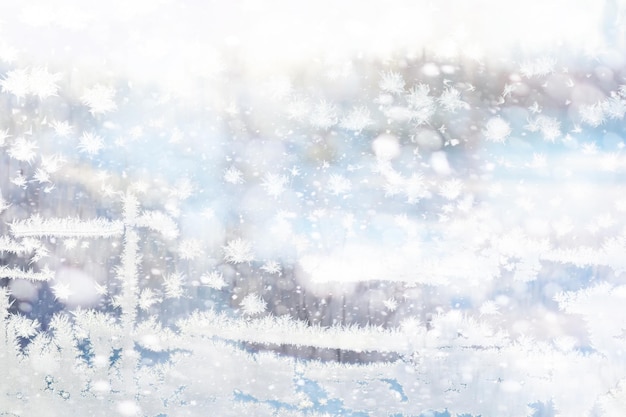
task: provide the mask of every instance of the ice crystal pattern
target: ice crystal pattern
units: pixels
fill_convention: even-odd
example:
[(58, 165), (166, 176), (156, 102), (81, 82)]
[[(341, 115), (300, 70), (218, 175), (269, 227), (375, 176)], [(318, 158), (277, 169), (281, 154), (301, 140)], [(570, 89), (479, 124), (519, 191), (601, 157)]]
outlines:
[[(442, 53), (424, 51), (424, 57), (374, 63), (364, 59), (346, 65), (321, 60), (268, 93), (276, 83), (229, 71), (199, 53), (196, 70), (203, 84), (216, 76), (215, 87), (186, 92), (184, 83), (171, 90), (101, 73), (99, 82), (50, 67), (3, 63), (0, 96), (6, 109), (0, 120), (0, 415), (30, 417), (45, 411), (52, 415), (197, 416), (410, 416), (446, 413), (455, 416), (533, 416), (539, 408), (560, 416), (618, 416), (626, 399), (625, 227), (623, 118), (626, 112), (623, 80), (593, 60), (585, 61), (595, 72), (579, 70), (561, 57), (531, 57), (503, 69), (481, 62), (449, 59)], [(23, 22), (74, 27), (71, 11), (55, 13), (55, 23), (45, 10), (30, 10)], [(310, 86), (307, 73), (326, 74)], [(221, 97), (203, 97), (204, 91), (220, 91)], [(230, 87), (236, 73), (241, 85)], [(561, 90), (550, 90), (561, 79)]]

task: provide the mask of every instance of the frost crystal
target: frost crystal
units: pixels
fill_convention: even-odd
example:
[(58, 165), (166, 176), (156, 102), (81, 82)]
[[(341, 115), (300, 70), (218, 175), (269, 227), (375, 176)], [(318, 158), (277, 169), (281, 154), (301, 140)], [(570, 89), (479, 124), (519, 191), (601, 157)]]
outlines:
[(502, 314), (498, 311), (499, 307), (494, 301), (489, 300), (483, 303), (480, 308), (480, 315), (499, 315)]
[[(11, 207), (11, 205), (8, 201), (3, 198), (2, 199), (2, 194), (0, 194), (0, 213), (2, 213), (2, 212), (10, 207)], [(2, 241), (0, 237), (0, 242)], [(0, 246), (1, 248), (1, 244)]]
[(169, 240), (175, 239), (179, 234), (178, 227), (172, 218), (159, 211), (145, 211), (137, 219), (137, 224), (141, 226), (149, 228), (158, 232)]
[(435, 113), (436, 109), (435, 99), (429, 95), (430, 91), (430, 87), (428, 85), (420, 84), (411, 89), (409, 93), (406, 97), (407, 104), (411, 110), (411, 119), (415, 121), (417, 125), (420, 125), (428, 123)]
[(165, 294), (166, 298), (180, 298), (184, 292), (183, 288), (184, 280), (184, 276), (180, 273), (176, 272), (176, 273), (169, 274), (163, 277), (164, 286)]
[(241, 171), (234, 167), (229, 167), (224, 173), (224, 177), (223, 175), (224, 181), (225, 181), (232, 184), (240, 184), (244, 183), (243, 174)]
[(384, 306), (390, 311), (392, 311), (392, 312), (396, 310), (398, 306), (398, 302), (393, 297), (388, 299), (383, 302)]
[(10, 92), (18, 98), (23, 98), (29, 95), (33, 95), (42, 100), (52, 96), (56, 96), (59, 88), (57, 84), (62, 75), (59, 73), (50, 73), (46, 67), (35, 67), (30, 69), (23, 69), (10, 71), (5, 79), (0, 82), (3, 92)]
[(136, 1), (116, 9), (67, 1), (60, 5), (33, 0), (0, 3), (4, 23), (0, 48), (0, 415), (27, 417), (46, 413), (51, 415), (328, 417), (333, 416), (527, 416), (541, 414), (588, 417), (623, 416), (626, 387), (626, 284), (626, 212), (624, 119), (626, 107), (622, 37), (626, 3), (622, 0), (567, 2), (567, 13), (555, 2), (500, 2), (444, 2), (388, 2), (383, 5), (309, 2), (303, 7), (285, 7), (285, 2), (208, 2)]
[(8, 134), (8, 131), (10, 130), (6, 129), (4, 131), (0, 130), (0, 147), (2, 147), (6, 146), (6, 139), (12, 136)]
[[(162, 301), (153, 290), (148, 288), (143, 289), (139, 295), (139, 302), (137, 303), (140, 309), (147, 311), (154, 305), (159, 303)], [(173, 298), (178, 298), (177, 296)]]
[(227, 285), (223, 277), (220, 273), (216, 272), (211, 272), (200, 277), (200, 282), (204, 285), (208, 286), (208, 287), (216, 290), (220, 290)]
[(495, 142), (499, 143), (503, 143), (507, 139), (511, 132), (510, 125), (504, 120), (498, 117), (494, 117), (496, 118), (492, 118), (487, 122), (484, 134), (486, 139)]
[(84, 132), (80, 138), (78, 148), (80, 152), (84, 152), (90, 156), (96, 155), (98, 153), (103, 149), (104, 145), (103, 139), (99, 136), (93, 133)]
[(545, 76), (553, 72), (556, 61), (554, 58), (548, 57), (543, 57), (537, 59), (533, 61), (528, 61), (522, 64), (520, 68), (520, 72), (523, 76), (528, 78)]
[(31, 163), (35, 159), (36, 155), (37, 144), (33, 141), (29, 141), (24, 138), (18, 137), (8, 151), (8, 154), (11, 158), (29, 163)]
[(224, 253), (224, 257), (225, 261), (231, 263), (235, 264), (242, 263), (248, 263), (252, 261), (254, 257), (252, 253), (252, 247), (251, 243), (246, 240), (239, 238), (229, 241), (227, 245), (223, 247)]
[(245, 315), (252, 316), (260, 314), (265, 312), (267, 304), (263, 299), (256, 294), (251, 293), (245, 296), (242, 301), (241, 306), (242, 310)]
[(61, 78), (61, 74), (57, 73), (53, 74), (48, 72), (47, 68), (36, 68), (31, 69), (29, 80), (29, 89), (31, 94), (35, 95), (41, 99), (47, 98), (51, 96), (56, 96), (59, 88), (57, 83)]
[(310, 122), (313, 127), (321, 129), (327, 129), (336, 124), (337, 122), (337, 109), (335, 105), (324, 100), (321, 100), (315, 107), (310, 117)]
[(202, 246), (202, 242), (197, 239), (186, 239), (181, 242), (178, 248), (178, 251), (180, 255), (181, 259), (185, 259), (189, 260), (197, 258), (201, 256), (203, 252)]
[(448, 112), (454, 112), (460, 108), (468, 108), (468, 104), (461, 100), (461, 92), (454, 88), (447, 88), (440, 96), (438, 99), (439, 104)]
[(69, 299), (74, 293), (70, 287), (70, 285), (65, 283), (58, 283), (54, 285), (53, 284), (52, 288), (55, 298), (61, 301), (65, 301)]
[(453, 179), (446, 181), (441, 185), (439, 193), (444, 197), (449, 200), (453, 200), (457, 198), (461, 193), (463, 189), (463, 183), (458, 179)]
[(335, 195), (344, 194), (350, 191), (351, 187), (351, 182), (346, 178), (340, 175), (332, 174), (329, 179), (327, 187), (330, 193)]
[(532, 132), (540, 131), (543, 135), (544, 140), (552, 142), (561, 135), (560, 126), (560, 122), (556, 119), (551, 117), (543, 116), (538, 116), (536, 119), (532, 120), (526, 125), (526, 129)]
[(95, 115), (107, 113), (116, 110), (117, 106), (114, 100), (115, 92), (113, 88), (98, 84), (85, 90), (81, 98), (81, 101), (90, 108), (90, 112)]
[(281, 266), (278, 262), (274, 261), (268, 261), (266, 262), (265, 262), (261, 269), (269, 274), (276, 274), (281, 275)]
[(19, 70), (14, 70), (9, 72), (6, 77), (0, 83), (3, 92), (10, 92), (18, 98), (24, 98), (29, 92), (29, 78), (27, 70), (23, 69)]
[(381, 78), (379, 85), (380, 89), (386, 93), (397, 94), (401, 94), (404, 90), (405, 82), (401, 74), (393, 71), (390, 71), (382, 73)]
[(351, 131), (360, 132), (364, 129), (372, 124), (373, 122), (370, 116), (370, 111), (365, 107), (358, 107), (351, 110), (340, 122), (340, 126)]
[(275, 198), (279, 197), (285, 191), (288, 180), (287, 176), (269, 173), (264, 176), (262, 184), (268, 195)]
[(409, 178), (404, 181), (404, 189), (403, 191), (407, 198), (407, 202), (411, 204), (415, 204), (421, 199), (427, 196), (427, 186), (421, 173), (415, 173)]

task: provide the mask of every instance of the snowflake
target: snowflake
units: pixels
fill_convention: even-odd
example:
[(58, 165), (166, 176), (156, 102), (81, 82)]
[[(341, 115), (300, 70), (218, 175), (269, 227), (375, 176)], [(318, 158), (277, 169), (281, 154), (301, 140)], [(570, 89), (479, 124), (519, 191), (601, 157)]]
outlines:
[(70, 288), (68, 284), (62, 283), (58, 282), (60, 283), (58, 283), (51, 287), (54, 294), (56, 300), (57, 299), (63, 301), (67, 301), (74, 293)]
[(604, 113), (604, 109), (601, 103), (598, 103), (590, 105), (584, 105), (580, 106), (579, 111), (580, 116), (582, 121), (587, 124), (593, 127), (597, 127), (605, 122), (606, 117)]
[(491, 300), (488, 300), (483, 303), (480, 308), (480, 316), (487, 315), (498, 315), (502, 314), (497, 310), (499, 309), (499, 305), (495, 302)]
[(394, 94), (401, 94), (404, 90), (405, 82), (401, 74), (393, 71), (390, 71), (381, 73), (381, 79), (379, 83), (379, 86), (381, 90), (387, 93)]
[(200, 277), (200, 282), (204, 285), (208, 286), (208, 287), (216, 290), (220, 290), (227, 285), (222, 275), (218, 272), (215, 271), (208, 274), (205, 274)]
[(447, 111), (451, 112), (455, 112), (459, 108), (468, 108), (468, 104), (461, 100), (460, 93), (457, 89), (453, 88), (447, 88), (440, 96), (438, 100), (440, 105)]
[(511, 128), (508, 122), (499, 117), (495, 117), (490, 119), (486, 124), (484, 134), (486, 139), (493, 142), (499, 143), (503, 143), (511, 133)]
[(65, 137), (69, 136), (72, 132), (73, 131), (73, 127), (66, 121), (54, 121), (53, 123), (52, 121), (52, 126), (55, 131), (56, 136)]
[(408, 317), (403, 319), (400, 323), (400, 329), (408, 334), (417, 334), (423, 326), (423, 325), (418, 318), (413, 316)]
[(265, 263), (260, 269), (268, 273), (269, 274), (276, 274), (281, 275), (281, 265), (277, 262), (272, 260), (265, 262)]
[(356, 132), (361, 132), (365, 128), (373, 123), (370, 116), (370, 111), (365, 107), (357, 107), (353, 109), (341, 120), (340, 125), (342, 128)]
[(26, 177), (21, 174), (18, 174), (17, 176), (11, 179), (11, 183), (12, 183), (17, 186), (25, 189), (27, 186), (28, 181)]
[(409, 107), (417, 109), (425, 107), (429, 107), (433, 106), (435, 102), (433, 97), (429, 95), (430, 91), (430, 86), (426, 84), (420, 84), (413, 86), (409, 92), (406, 96), (406, 101)]
[(252, 247), (251, 243), (246, 240), (239, 238), (229, 241), (226, 246), (223, 247), (224, 253), (224, 257), (225, 261), (231, 263), (235, 264), (242, 263), (248, 263), (252, 261), (254, 257), (252, 253)]
[(12, 158), (21, 161), (28, 162), (29, 164), (35, 159), (36, 155), (35, 151), (38, 147), (34, 141), (28, 141), (21, 137), (15, 141), (8, 151), (8, 155)]
[(407, 198), (408, 204), (414, 204), (427, 195), (427, 188), (422, 174), (418, 173), (413, 173), (405, 182), (403, 191)]
[(99, 151), (103, 149), (104, 145), (103, 139), (99, 136), (95, 134), (91, 133), (84, 132), (80, 138), (78, 148), (80, 152), (86, 153), (90, 156), (96, 155)]
[(233, 184), (240, 184), (244, 183), (243, 174), (240, 170), (234, 167), (230, 167), (224, 172), (223, 179), (227, 182)]
[(32, 320), (25, 317), (17, 315), (12, 318), (11, 323), (13, 328), (12, 330), (20, 337), (24, 338), (28, 338), (37, 334), (37, 330), (38, 324), (36, 320)]
[(41, 155), (41, 169), (45, 170), (46, 172), (51, 173), (57, 172), (65, 161), (64, 156), (57, 154), (51, 156)]
[(541, 115), (543, 116), (539, 116), (534, 120), (532, 120), (524, 127), (528, 130), (532, 132), (540, 131), (543, 135), (544, 140), (552, 142), (561, 135), (560, 122), (555, 118)]
[(529, 110), (534, 114), (541, 113), (542, 109), (536, 101), (527, 109)]
[(435, 114), (436, 108), (435, 101), (433, 97), (429, 95), (430, 91), (430, 87), (424, 84), (420, 84), (413, 87), (410, 91), (406, 98), (407, 103), (411, 112), (411, 119), (415, 121), (418, 126), (429, 122), (430, 118)]
[(28, 86), (30, 94), (36, 95), (40, 99), (44, 99), (51, 96), (56, 96), (59, 88), (57, 84), (61, 77), (61, 73), (49, 73), (47, 68), (36, 67), (36, 68), (31, 69), (28, 82)]
[(317, 128), (322, 129), (327, 129), (336, 124), (337, 122), (337, 109), (335, 105), (322, 99), (314, 109), (310, 117), (310, 121), (311, 125)]
[(185, 200), (194, 194), (196, 188), (192, 181), (187, 178), (181, 178), (176, 184), (170, 191), (170, 196), (182, 201)]
[(1, 213), (5, 210), (11, 206), (12, 205), (2, 197), (0, 193), (0, 213)]
[(279, 196), (285, 191), (285, 187), (288, 181), (287, 177), (280, 175), (270, 173), (265, 175), (262, 184), (262, 186), (270, 196), (275, 197), (275, 198)]
[(457, 198), (460, 194), (463, 188), (463, 183), (458, 179), (453, 179), (444, 182), (441, 186), (439, 192), (440, 195), (449, 200), (453, 200)]
[(297, 98), (290, 102), (286, 107), (286, 112), (289, 119), (299, 121), (304, 121), (310, 113), (310, 104), (305, 99), (301, 98)]
[(46, 247), (42, 246), (39, 246), (35, 248), (34, 253), (32, 257), (30, 262), (33, 263), (37, 262), (44, 258), (49, 256), (49, 251)]
[(389, 167), (388, 164), (383, 163), (378, 165), (377, 169), (381, 171), (385, 178), (386, 182), (383, 187), (385, 191), (385, 196), (394, 196), (404, 192), (405, 181), (401, 174)]
[(509, 84), (505, 83), (501, 96), (503, 99), (510, 96), (513, 91), (515, 91), (516, 86), (512, 84)]
[(81, 102), (89, 107), (92, 114), (101, 114), (116, 110), (117, 106), (113, 100), (115, 93), (115, 89), (99, 84), (98, 84), (86, 90), (81, 98)]
[(176, 272), (163, 277), (164, 283), (163, 282), (165, 293), (166, 298), (179, 298), (183, 295), (183, 291), (184, 277), (182, 273)]
[(520, 72), (524, 77), (528, 78), (544, 76), (554, 72), (554, 67), (556, 63), (555, 59), (548, 57), (543, 57), (535, 60), (535, 61), (523, 63), (520, 68)]
[(335, 195), (344, 194), (350, 191), (351, 187), (351, 183), (348, 179), (341, 175), (335, 174), (331, 174), (327, 185), (329, 192)]
[[(151, 306), (161, 302), (163, 300), (158, 297), (155, 291), (149, 288), (144, 288), (139, 295), (138, 306), (141, 309), (145, 311), (149, 310)], [(174, 297), (177, 298), (179, 297)]]
[(244, 314), (252, 316), (265, 312), (267, 304), (261, 297), (254, 293), (250, 293), (244, 297), (241, 303), (241, 307)]
[(159, 211), (145, 211), (137, 221), (138, 225), (145, 226), (162, 234), (167, 240), (175, 239), (179, 233), (178, 228), (174, 220), (165, 214)]
[(8, 129), (4, 129), (6, 130), (0, 130), (0, 147), (4, 147), (6, 145), (5, 140), (6, 142), (6, 139), (11, 137), (12, 136), (8, 134)]
[(49, 173), (44, 170), (38, 167), (33, 177), (34, 180), (41, 184), (46, 183), (51, 183)]
[(396, 310), (398, 306), (398, 303), (396, 299), (392, 297), (384, 301), (383, 302), (384, 306), (390, 311), (392, 311), (392, 312)]
[(18, 98), (24, 98), (30, 92), (28, 71), (25, 69), (16, 69), (8, 72), (6, 78), (1, 81), (0, 82), (3, 92), (8, 92), (14, 95)]
[(34, 95), (42, 99), (57, 95), (58, 89), (57, 81), (61, 78), (61, 74), (48, 72), (47, 68), (43, 67), (37, 67), (30, 70), (22, 69), (10, 71), (5, 79), (0, 82), (3, 91), (12, 93), (18, 98), (23, 98), (27, 95)]
[(604, 112), (610, 119), (622, 119), (626, 113), (626, 101), (621, 98), (614, 93), (612, 93), (612, 97), (604, 101), (602, 104)]
[(203, 253), (202, 246), (202, 242), (197, 239), (186, 239), (181, 242), (178, 248), (178, 250), (181, 259), (189, 260), (199, 258)]
[(102, 285), (96, 282), (95, 281), (94, 286), (95, 290), (98, 295), (103, 296), (104, 296), (108, 294), (108, 290), (106, 286), (107, 285)]

